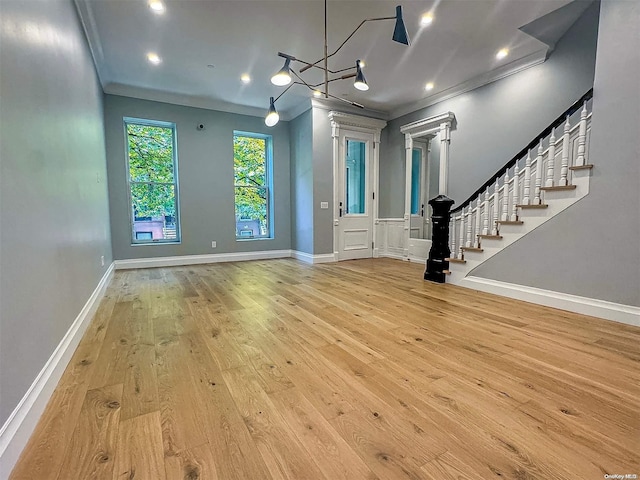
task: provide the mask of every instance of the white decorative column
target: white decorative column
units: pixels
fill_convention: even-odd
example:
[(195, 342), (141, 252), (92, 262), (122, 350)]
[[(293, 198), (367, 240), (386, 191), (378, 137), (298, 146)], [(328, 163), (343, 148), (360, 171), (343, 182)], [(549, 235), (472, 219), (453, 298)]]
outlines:
[(570, 130), (571, 128), (569, 116), (567, 116), (563, 131), (561, 162), (561, 170), (559, 184), (561, 186), (567, 186), (568, 182), (567, 178), (568, 176), (569, 151), (570, 147)]
[(439, 176), (439, 195), (447, 195), (448, 185), (448, 172), (449, 156), (450, 132), (451, 122), (444, 122), (440, 124), (440, 153)]
[(581, 112), (581, 116), (579, 124), (578, 144), (577, 151), (577, 156), (574, 165), (577, 166), (582, 166), (585, 164), (586, 142), (587, 120), (588, 113), (587, 108), (587, 101), (585, 101)]
[(549, 145), (547, 165), (547, 172), (545, 184), (545, 187), (554, 187), (555, 167), (556, 138), (555, 135), (555, 128), (553, 128), (551, 134)]
[(403, 247), (403, 256), (407, 259), (409, 256), (409, 248), (411, 224), (411, 173), (412, 169), (413, 147), (414, 143), (411, 135), (405, 135), (405, 200), (404, 223), (404, 235), (405, 239)]
[(534, 195), (533, 204), (535, 205), (539, 205), (542, 203), (541, 192), (542, 183), (543, 165), (543, 141), (541, 138), (537, 152), (536, 160), (536, 166)]

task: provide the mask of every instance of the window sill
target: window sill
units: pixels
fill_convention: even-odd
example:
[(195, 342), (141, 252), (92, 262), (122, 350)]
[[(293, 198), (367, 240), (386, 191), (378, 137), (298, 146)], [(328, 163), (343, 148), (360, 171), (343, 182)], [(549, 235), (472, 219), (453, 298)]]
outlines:
[(274, 237), (262, 237), (246, 238), (236, 237), (236, 241), (239, 242), (261, 241), (264, 240), (274, 240)]
[(145, 242), (131, 243), (132, 248), (133, 247), (143, 246), (158, 245), (177, 245), (181, 244), (181, 241), (159, 241), (155, 242), (151, 241), (153, 242)]

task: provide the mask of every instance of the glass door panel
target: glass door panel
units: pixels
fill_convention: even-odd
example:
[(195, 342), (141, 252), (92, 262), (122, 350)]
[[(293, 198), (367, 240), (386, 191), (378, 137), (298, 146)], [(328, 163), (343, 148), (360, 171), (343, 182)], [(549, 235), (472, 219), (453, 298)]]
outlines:
[(345, 169), (344, 173), (345, 177), (345, 215), (360, 215), (366, 213), (366, 180), (368, 172), (366, 170), (366, 142), (348, 139), (346, 142), (346, 154)]

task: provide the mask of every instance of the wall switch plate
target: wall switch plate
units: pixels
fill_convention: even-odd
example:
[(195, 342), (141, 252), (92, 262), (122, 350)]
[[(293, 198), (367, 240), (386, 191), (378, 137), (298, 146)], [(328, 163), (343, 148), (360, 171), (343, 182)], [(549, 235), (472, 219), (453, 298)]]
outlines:
[(320, 208), (323, 209), (328, 209), (328, 202), (320, 202)]
[(212, 241), (211, 243), (211, 247), (214, 248), (218, 247), (217, 246), (217, 242), (216, 241)]

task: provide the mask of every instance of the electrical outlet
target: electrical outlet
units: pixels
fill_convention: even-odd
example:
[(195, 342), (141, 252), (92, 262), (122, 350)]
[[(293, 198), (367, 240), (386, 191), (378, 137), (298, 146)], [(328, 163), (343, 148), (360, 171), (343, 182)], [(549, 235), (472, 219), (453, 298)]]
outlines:
[(211, 247), (214, 248), (218, 247), (217, 246), (217, 242), (216, 241), (212, 241), (211, 243)]
[(104, 266), (105, 264), (105, 259), (104, 255), (102, 256), (101, 257), (101, 266)]
[(320, 202), (320, 208), (323, 209), (328, 209), (328, 202)]

